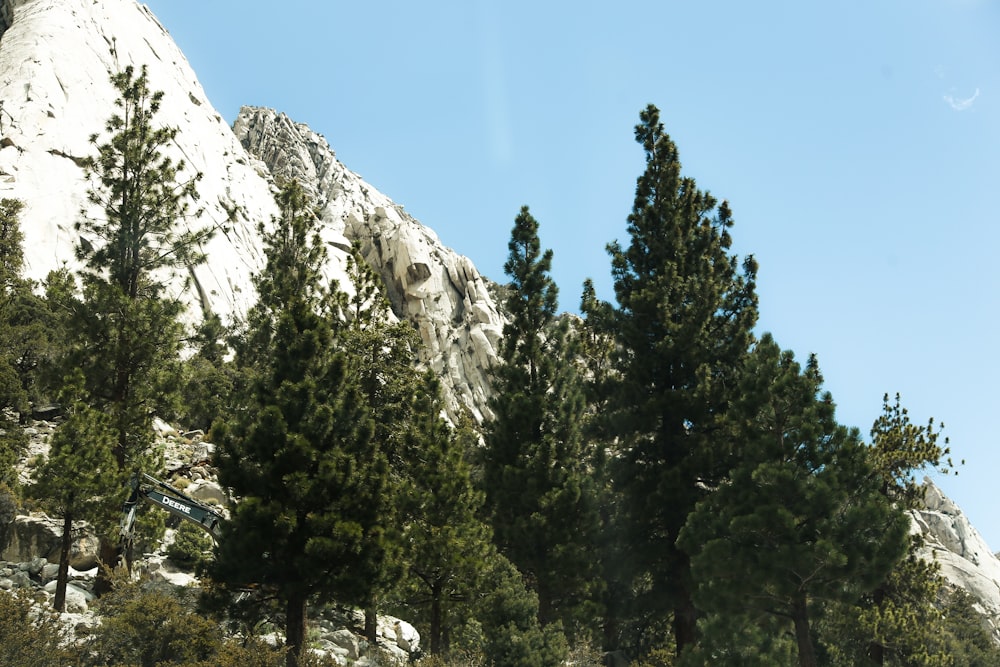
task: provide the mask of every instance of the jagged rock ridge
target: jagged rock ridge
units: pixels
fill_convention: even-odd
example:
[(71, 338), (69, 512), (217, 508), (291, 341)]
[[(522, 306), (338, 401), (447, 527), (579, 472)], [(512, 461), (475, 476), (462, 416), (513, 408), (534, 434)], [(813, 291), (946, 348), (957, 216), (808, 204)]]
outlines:
[(489, 382), (486, 371), (496, 361), (495, 348), (502, 334), (503, 320), (491, 295), (488, 281), (481, 276), (470, 260), (443, 246), (434, 232), (416, 221), (401, 207), (369, 185), (339, 162), (325, 139), (305, 126), (267, 108), (243, 107), (233, 127), (244, 148), (265, 162), (274, 177), (299, 180), (318, 206), (332, 246), (343, 247), (340, 237), (358, 243), (367, 261), (382, 275), (396, 316), (411, 321), (420, 333), (426, 363), (441, 376), (455, 410), (455, 399), (469, 407), (480, 419), (486, 409)]

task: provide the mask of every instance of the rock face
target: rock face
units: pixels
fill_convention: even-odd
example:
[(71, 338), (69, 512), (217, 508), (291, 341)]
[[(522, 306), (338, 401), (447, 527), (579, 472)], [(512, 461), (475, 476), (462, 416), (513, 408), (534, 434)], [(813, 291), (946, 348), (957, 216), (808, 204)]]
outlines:
[(190, 303), (207, 307), (225, 316), (245, 308), (254, 294), (248, 289), (250, 273), (261, 265), (260, 247), (255, 238), (257, 221), (269, 219), (275, 209), (264, 169), (247, 156), (224, 121), (212, 107), (183, 54), (148, 9), (132, 0), (2, 0), (0, 45), (0, 197), (15, 197), (26, 203), (20, 220), (25, 238), (25, 258), (29, 277), (42, 278), (51, 270), (73, 262), (74, 224), (85, 210), (88, 217), (101, 214), (86, 203), (87, 187), (81, 159), (95, 153), (88, 137), (103, 131), (106, 120), (115, 110), (116, 94), (108, 75), (128, 65), (147, 66), (151, 87), (166, 93), (157, 119), (164, 125), (181, 129), (170, 155), (188, 165), (181, 177), (205, 174), (199, 185), (201, 213), (184, 223), (192, 227), (217, 229), (215, 236), (204, 248), (212, 260), (194, 271), (195, 284), (188, 296)]
[(202, 309), (218, 313), (226, 322), (246, 311), (255, 298), (250, 276), (264, 266), (257, 225), (270, 222), (277, 210), (273, 200), (274, 177), (298, 178), (321, 206), (325, 238), (333, 248), (327, 274), (349, 289), (342, 268), (351, 241), (359, 243), (367, 259), (385, 278), (396, 315), (412, 321), (427, 347), (424, 362), (441, 376), (452, 415), (464, 404), (480, 419), (487, 413), (488, 384), (485, 371), (496, 358), (495, 347), (503, 326), (488, 285), (469, 260), (442, 246), (434, 233), (343, 166), (323, 138), (282, 115), (266, 109), (244, 109), (233, 131), (213, 108), (185, 58), (149, 9), (134, 0), (0, 0), (0, 197), (18, 198), (26, 204), (21, 216), (28, 276), (39, 280), (61, 265), (74, 266), (75, 223), (84, 215), (97, 218), (103, 213), (86, 203), (89, 184), (81, 165), (95, 150), (88, 137), (103, 130), (117, 96), (108, 75), (127, 66), (147, 66), (151, 89), (165, 92), (157, 122), (181, 130), (168, 155), (187, 164), (182, 179), (201, 172), (199, 212), (183, 223), (193, 228), (217, 230), (203, 248), (209, 261), (193, 270), (190, 288), (178, 277), (177, 290), (189, 304), (192, 321)]
[(925, 509), (914, 511), (912, 515), (917, 529), (924, 535), (926, 545), (921, 555), (940, 564), (942, 576), (951, 583), (966, 590), (980, 601), (984, 611), (994, 622), (994, 626), (1000, 627), (1000, 560), (992, 553), (982, 537), (970, 523), (960, 508), (929, 480), (925, 479), (924, 488)]
[(395, 316), (410, 321), (421, 335), (425, 361), (442, 379), (453, 411), (459, 402), (471, 408), (478, 419), (485, 415), (488, 392), (487, 370), (496, 360), (496, 349), (504, 324), (491, 292), (491, 284), (480, 275), (470, 260), (443, 246), (434, 232), (416, 221), (400, 206), (370, 186), (339, 162), (324, 137), (270, 109), (243, 107), (233, 129), (243, 146), (265, 163), (275, 177), (299, 181), (319, 207), (328, 243), (339, 249), (348, 249), (351, 243), (358, 243), (366, 260), (383, 277)]
[[(6, 540), (0, 553), (0, 560), (15, 562), (26, 562), (38, 557), (44, 558), (51, 562), (59, 562), (62, 528), (61, 521), (50, 518), (43, 514), (18, 516), (6, 531)], [(74, 526), (75, 537), (71, 547), (69, 562), (70, 566), (78, 570), (87, 570), (97, 565), (99, 542), (87, 525), (81, 523)]]

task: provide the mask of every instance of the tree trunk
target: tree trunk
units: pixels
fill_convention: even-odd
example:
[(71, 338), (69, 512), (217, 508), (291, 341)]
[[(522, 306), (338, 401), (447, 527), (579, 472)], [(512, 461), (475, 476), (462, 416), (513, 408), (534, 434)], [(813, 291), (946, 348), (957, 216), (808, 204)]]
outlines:
[(373, 599), (366, 608), (364, 616), (364, 636), (373, 648), (377, 645), (377, 637), (378, 631), (376, 606)]
[(432, 587), (431, 598), (430, 644), (430, 655), (440, 655), (442, 648), (441, 644), (442, 626), (442, 588), (440, 582), (435, 582)]
[(65, 611), (66, 595), (68, 577), (69, 557), (72, 540), (72, 515), (67, 511), (63, 516), (63, 525), (56, 591), (53, 605), (55, 610), (61, 613)]
[(289, 649), (286, 655), (286, 667), (297, 667), (306, 642), (306, 596), (302, 594), (291, 594), (288, 599), (286, 609), (286, 645)]
[(674, 609), (673, 627), (676, 646), (676, 654), (679, 658), (686, 648), (695, 644), (697, 639), (697, 610), (689, 593), (685, 592)]
[[(884, 665), (885, 655), (885, 649), (884, 645), (876, 640), (873, 640), (869, 645), (867, 654), (869, 659), (872, 664), (881, 666)], [(884, 585), (878, 587), (873, 594), (874, 605), (879, 608), (883, 607), (886, 595), (886, 590)]]
[(798, 598), (794, 601), (793, 614), (794, 627), (798, 648), (800, 667), (817, 667), (817, 660), (811, 636), (806, 597), (801, 593)]

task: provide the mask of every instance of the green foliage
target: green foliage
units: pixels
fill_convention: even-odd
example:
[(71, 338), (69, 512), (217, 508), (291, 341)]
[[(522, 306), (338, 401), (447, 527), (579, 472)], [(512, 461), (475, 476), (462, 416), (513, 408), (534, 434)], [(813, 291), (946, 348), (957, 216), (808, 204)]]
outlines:
[(162, 152), (174, 142), (179, 130), (155, 125), (164, 93), (150, 91), (145, 65), (137, 75), (131, 65), (111, 76), (111, 82), (119, 94), (116, 104), (120, 111), (111, 116), (104, 127), (110, 139), (100, 144), (98, 133), (90, 136), (98, 154), (86, 161), (87, 174), (99, 183), (89, 194), (90, 203), (102, 208), (105, 218), (96, 220), (82, 219), (76, 229), (89, 239), (91, 243), (78, 245), (77, 254), (84, 261), (90, 276), (117, 287), (130, 299), (160, 299), (165, 285), (150, 277), (160, 271), (174, 272), (200, 263), (204, 259), (197, 246), (211, 234), (205, 231), (182, 230), (180, 222), (192, 214), (188, 203), (198, 199), (196, 187), (200, 174), (179, 182), (179, 174), (185, 170), (184, 161), (175, 163)]
[(680, 543), (692, 556), (692, 570), (698, 583), (696, 599), (702, 609), (721, 613), (764, 612), (793, 620), (801, 665), (816, 665), (811, 613), (815, 613), (817, 600), (852, 601), (877, 587), (906, 550), (907, 519), (882, 494), (858, 434), (836, 423), (831, 396), (819, 394), (822, 379), (814, 357), (802, 370), (790, 352), (782, 352), (768, 334), (757, 345), (740, 388), (741, 456), (729, 479), (698, 505), (681, 534)]
[(325, 251), (318, 234), (318, 222), (308, 209), (303, 191), (294, 181), (283, 188), (277, 199), (282, 215), (264, 235), (267, 268), (254, 279), (261, 299), (251, 312), (238, 348), (238, 363), (250, 367), (247, 376), (254, 378), (248, 394), (229, 422), (218, 423), (213, 432), (218, 441), (217, 462), (220, 482), (241, 498), (223, 529), (214, 564), (209, 567), (213, 579), (236, 589), (255, 582), (272, 591), (285, 605), (285, 623), (291, 666), (305, 644), (306, 600), (336, 600), (349, 604), (367, 604), (373, 582), (383, 570), (388, 463), (372, 436), (374, 430), (363, 393), (344, 353), (334, 350), (335, 300), (320, 280)]
[(853, 604), (830, 605), (819, 627), (819, 632), (831, 665), (846, 667), (867, 662), (874, 664), (911, 665), (918, 667), (944, 667), (965, 663), (953, 661), (952, 650), (944, 641), (948, 634), (945, 617), (937, 606), (944, 592), (944, 582), (938, 574), (938, 564), (925, 561), (917, 555), (916, 548), (920, 543), (919, 536), (910, 536), (909, 554), (895, 565), (882, 584)]
[[(100, 516), (103, 497), (120, 497), (115, 492), (121, 488), (118, 468), (111, 453), (115, 436), (109, 417), (103, 412), (91, 408), (81, 398), (83, 379), (78, 371), (68, 377), (66, 387), (63, 392), (63, 403), (69, 406), (66, 419), (53, 434), (48, 458), (36, 468), (30, 493), (44, 508), (62, 520), (62, 546), (54, 607), (60, 611), (64, 611), (73, 520), (86, 519), (108, 532), (115, 517)], [(103, 502), (105, 512), (109, 503)]]
[[(152, 445), (152, 414), (166, 412), (175, 401), (179, 378), (179, 353), (182, 337), (181, 315), (185, 306), (166, 290), (169, 279), (187, 271), (204, 259), (197, 247), (211, 232), (191, 229), (189, 203), (197, 198), (195, 183), (199, 176), (178, 181), (186, 166), (163, 155), (177, 137), (177, 128), (158, 128), (155, 124), (163, 93), (150, 91), (145, 66), (138, 73), (130, 66), (110, 77), (118, 95), (117, 108), (105, 125), (106, 138), (101, 142), (97, 133), (90, 138), (97, 154), (86, 161), (85, 171), (92, 184), (88, 201), (101, 212), (91, 219), (83, 212), (75, 227), (80, 236), (75, 252), (83, 267), (79, 276), (83, 294), (77, 299), (70, 281), (55, 277), (49, 292), (67, 312), (67, 349), (59, 364), (62, 375), (78, 368), (84, 376), (85, 404), (108, 415), (115, 435), (113, 452), (119, 469), (157, 470), (160, 466)], [(119, 557), (108, 532), (102, 536), (102, 556), (112, 565)], [(102, 593), (109, 581), (102, 577), (97, 586)], [(111, 494), (107, 498), (110, 512), (117, 501)]]
[(992, 634), (980, 612), (975, 608), (976, 600), (964, 590), (952, 589), (947, 592), (941, 610), (946, 631), (944, 638), (945, 647), (941, 653), (953, 657), (953, 665), (967, 667), (985, 667), (1000, 664), (1000, 645)]
[(503, 553), (517, 566), (539, 598), (539, 620), (544, 624), (559, 620), (576, 636), (590, 622), (594, 612), (596, 570), (593, 549), (599, 519), (596, 506), (592, 463), (585, 449), (582, 427), (585, 410), (583, 384), (576, 367), (577, 345), (567, 320), (556, 319), (558, 289), (550, 276), (552, 250), (541, 252), (537, 222), (523, 206), (512, 228), (508, 259), (504, 267), (511, 280), (505, 304), (510, 320), (505, 327), (500, 353), (504, 362), (492, 369), (493, 386), (497, 393), (491, 405), (496, 417), (485, 426), (484, 485), (496, 541)]
[(16, 481), (12, 468), (22, 453), (26, 440), (17, 418), (28, 410), (32, 380), (30, 375), (36, 363), (35, 342), (42, 346), (43, 340), (42, 333), (37, 324), (40, 299), (33, 294), (31, 283), (23, 278), (23, 238), (18, 217), (23, 205), (19, 200), (5, 198), (0, 201), (0, 482), (12, 486)]
[(441, 406), (437, 383), (427, 378), (427, 389), (406, 438), (408, 468), (399, 510), (405, 528), (403, 532), (403, 557), (407, 565), (406, 584), (394, 593), (401, 598), (400, 615), (416, 625), (421, 633), (424, 647), (434, 656), (449, 650), (447, 639), (472, 611), (472, 603), (481, 585), (481, 574), (491, 550), (490, 530), (479, 518), (484, 496), (473, 486), (465, 453), (469, 441), (475, 437), (467, 423), (456, 433), (438, 414)]
[(64, 667), (69, 664), (73, 664), (70, 652), (63, 646), (66, 639), (66, 630), (55, 615), (39, 609), (25, 593), (19, 592), (15, 593), (0, 590), (0, 664), (21, 667)]
[(176, 415), (176, 420), (192, 430), (208, 431), (215, 419), (228, 412), (233, 397), (239, 383), (236, 369), (225, 360), (226, 349), (223, 342), (227, 333), (218, 316), (210, 314), (198, 328), (192, 341), (196, 349), (196, 353), (184, 361), (181, 367), (183, 400)]
[(222, 644), (221, 632), (217, 623), (198, 615), (182, 600), (169, 591), (145, 587), (142, 583), (119, 579), (111, 592), (102, 597), (98, 609), (102, 622), (95, 628), (88, 650), (90, 658), (87, 664), (95, 667), (102, 666), (155, 667), (159, 665), (179, 665), (204, 661), (216, 655)]
[(167, 556), (177, 563), (196, 569), (206, 562), (206, 554), (212, 550), (213, 542), (207, 533), (191, 523), (184, 521), (179, 525), (174, 534), (174, 540), (167, 548)]
[(482, 592), (475, 616), (482, 630), (482, 652), (487, 658), (487, 664), (493, 667), (554, 667), (564, 662), (568, 649), (559, 621), (542, 628), (537, 621), (538, 601), (537, 596), (525, 587), (521, 576), (514, 565), (500, 554), (493, 554), (485, 566)]
[(697, 502), (727, 474), (730, 463), (727, 411), (733, 400), (737, 376), (752, 339), (752, 329), (757, 319), (756, 262), (749, 256), (740, 270), (736, 256), (730, 254), (732, 215), (729, 205), (698, 189), (694, 179), (682, 176), (678, 152), (659, 119), (659, 111), (651, 104), (642, 113), (634, 135), (646, 154), (646, 170), (638, 177), (633, 208), (628, 218), (629, 245), (609, 244), (617, 307), (603, 305), (590, 292), (584, 295), (584, 311), (592, 322), (590, 350), (600, 356), (611, 339), (610, 372), (602, 373), (598, 400), (607, 416), (600, 431), (608, 443), (617, 442), (620, 466), (613, 475), (623, 492), (624, 510), (637, 577), (648, 576), (650, 586), (641, 601), (649, 613), (673, 612), (678, 651), (695, 642), (696, 613), (692, 600), (693, 587), (687, 555), (675, 545), (681, 529)]
[(200, 175), (178, 182), (185, 163), (175, 163), (162, 152), (173, 142), (179, 130), (154, 125), (163, 93), (150, 91), (145, 67), (137, 74), (130, 65), (110, 78), (120, 97), (115, 101), (120, 111), (112, 115), (104, 127), (109, 139), (100, 144), (97, 133), (91, 137), (97, 155), (87, 160), (86, 169), (94, 184), (89, 194), (90, 202), (103, 211), (101, 218), (82, 218), (75, 226), (80, 235), (76, 256), (83, 262), (83, 299), (74, 306), (73, 329), (78, 332), (67, 367), (83, 368), (92, 405), (110, 412), (118, 434), (115, 453), (120, 467), (129, 459), (133, 465), (150, 444), (150, 413), (168, 401), (177, 378), (177, 360), (181, 337), (180, 315), (184, 306), (166, 294), (166, 280), (204, 260), (197, 246), (210, 235), (206, 230), (189, 230), (189, 202), (197, 199), (196, 182)]
[(901, 406), (899, 393), (891, 405), (887, 393), (883, 398), (883, 411), (872, 426), (869, 453), (874, 468), (882, 478), (882, 490), (885, 495), (909, 508), (920, 507), (922, 502), (922, 488), (916, 478), (917, 473), (930, 468), (946, 474), (952, 467), (947, 437), (940, 443), (942, 425), (936, 428), (934, 419), (930, 418), (925, 426), (917, 426), (910, 421), (907, 409)]

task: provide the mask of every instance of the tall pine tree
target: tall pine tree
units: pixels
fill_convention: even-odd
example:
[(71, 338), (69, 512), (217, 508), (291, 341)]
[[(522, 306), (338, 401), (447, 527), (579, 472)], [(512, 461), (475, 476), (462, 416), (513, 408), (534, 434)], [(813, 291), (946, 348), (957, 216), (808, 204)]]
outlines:
[(664, 131), (657, 108), (651, 105), (642, 112), (634, 134), (646, 155), (646, 169), (637, 181), (634, 205), (628, 220), (629, 245), (609, 244), (617, 306), (602, 316), (614, 339), (613, 367), (615, 374), (605, 387), (609, 420), (606, 435), (620, 445), (620, 467), (614, 475), (623, 493), (637, 580), (646, 582), (641, 601), (649, 615), (672, 614), (677, 653), (695, 641), (697, 613), (692, 598), (694, 588), (688, 555), (675, 544), (681, 529), (696, 504), (728, 470), (727, 409), (733, 398), (736, 378), (751, 343), (758, 310), (755, 289), (756, 262), (749, 256), (740, 270), (736, 256), (730, 254), (732, 217), (729, 205), (698, 189), (693, 178), (683, 176), (676, 146)]
[[(190, 202), (197, 199), (196, 183), (201, 174), (180, 179), (186, 165), (163, 154), (179, 133), (176, 128), (158, 127), (155, 120), (164, 94), (150, 90), (145, 66), (138, 73), (130, 66), (110, 77), (118, 93), (117, 110), (104, 126), (108, 137), (102, 144), (97, 133), (91, 137), (97, 155), (87, 160), (86, 170), (93, 183), (89, 199), (103, 213), (95, 218), (84, 217), (75, 225), (81, 237), (75, 252), (84, 265), (81, 274), (83, 294), (72, 320), (75, 337), (65, 368), (80, 368), (85, 376), (86, 403), (109, 414), (116, 434), (114, 453), (119, 469), (152, 466), (142, 461), (150, 449), (152, 413), (175, 384), (168, 378), (175, 373), (182, 336), (180, 321), (183, 305), (166, 290), (168, 280), (203, 260), (197, 247), (211, 232), (190, 228)], [(106, 538), (101, 546), (104, 563), (113, 566), (119, 559), (113, 544)]]
[(300, 186), (293, 182), (284, 187), (278, 197), (281, 215), (271, 232), (262, 229), (268, 266), (254, 278), (260, 299), (250, 314), (237, 361), (253, 364), (251, 391), (229, 423), (216, 423), (215, 433), (220, 445), (217, 461), (220, 481), (240, 498), (224, 528), (211, 572), (215, 580), (236, 588), (255, 582), (272, 591), (283, 602), (289, 667), (295, 667), (304, 649), (308, 603), (333, 600), (362, 606), (370, 601), (373, 583), (383, 569), (388, 464), (373, 435), (374, 428), (361, 387), (344, 352), (336, 350), (335, 329), (341, 325), (339, 305), (321, 276), (326, 256), (313, 213)]
[(856, 429), (849, 430), (835, 422), (833, 401), (828, 393), (820, 395), (822, 379), (814, 356), (802, 370), (790, 352), (782, 352), (768, 334), (755, 347), (734, 411), (740, 416), (738, 437), (743, 444), (740, 458), (727, 480), (700, 502), (689, 518), (678, 542), (691, 553), (698, 607), (721, 614), (766, 613), (792, 622), (801, 667), (815, 667), (818, 663), (815, 632), (816, 602), (825, 600), (851, 602), (877, 587), (905, 551), (908, 520), (880, 492), (879, 483)]
[[(875, 665), (902, 663), (906, 664), (941, 665), (950, 664), (943, 638), (948, 634), (945, 622), (936, 606), (943, 597), (943, 579), (939, 576), (939, 564), (923, 559), (919, 553), (924, 544), (922, 534), (909, 535), (907, 556), (897, 563), (880, 584), (855, 603), (838, 610), (839, 634), (833, 641), (841, 654), (858, 661), (865, 660)], [(923, 488), (916, 476), (927, 469), (947, 473), (952, 467), (947, 439), (932, 417), (923, 425), (913, 423), (906, 408), (902, 406), (900, 396), (896, 394), (893, 401), (885, 394), (881, 413), (872, 425), (868, 454), (879, 481), (880, 492), (896, 506), (910, 511), (923, 507)]]
[(511, 319), (504, 329), (501, 350), (502, 363), (493, 370), (495, 420), (486, 425), (484, 481), (495, 538), (501, 550), (520, 570), (539, 598), (539, 619), (542, 625), (562, 620), (566, 630), (575, 633), (594, 611), (588, 605), (597, 592), (591, 590), (595, 577), (593, 549), (598, 518), (594, 495), (592, 463), (586, 453), (581, 428), (585, 407), (582, 382), (577, 373), (574, 340), (567, 321), (556, 320), (558, 290), (550, 275), (552, 250), (541, 251), (537, 222), (524, 206), (514, 221), (505, 271), (511, 279), (505, 305)]
[(407, 569), (406, 585), (397, 592), (414, 623), (420, 623), (431, 655), (441, 655), (449, 649), (448, 639), (454, 627), (471, 614), (473, 601), (479, 588), (481, 573), (492, 550), (491, 531), (480, 517), (484, 496), (474, 485), (466, 452), (478, 439), (468, 423), (453, 429), (442, 416), (443, 406), (438, 383), (427, 374), (414, 417), (405, 434), (407, 473), (400, 498), (399, 508), (403, 532), (403, 556)]

